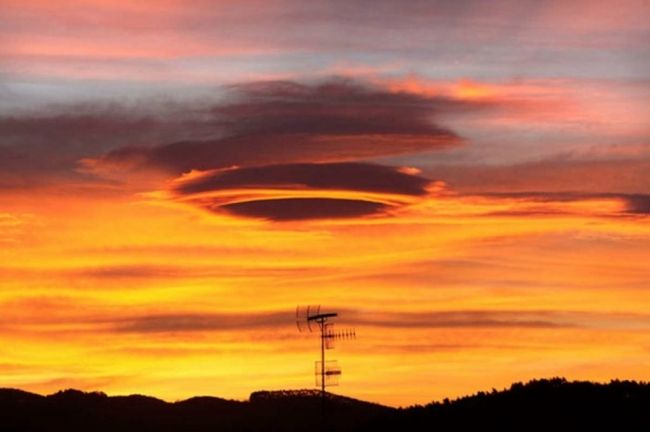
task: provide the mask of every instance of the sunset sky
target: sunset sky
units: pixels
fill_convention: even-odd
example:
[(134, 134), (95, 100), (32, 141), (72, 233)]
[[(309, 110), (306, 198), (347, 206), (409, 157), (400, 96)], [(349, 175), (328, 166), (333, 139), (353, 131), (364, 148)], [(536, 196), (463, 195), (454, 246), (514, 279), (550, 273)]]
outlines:
[(505, 387), (515, 381), (554, 376), (602, 381), (615, 378), (650, 380), (650, 1), (511, 1), (285, 0), (235, 1), (211, 0), (0, 0), (0, 385), (48, 394), (68, 387), (117, 394), (142, 393), (173, 401), (199, 394), (244, 399), (255, 390), (312, 388), (319, 345), (315, 335), (297, 333), (294, 317), (296, 305), (321, 304), (324, 310), (341, 313), (336, 325), (356, 328), (357, 340), (341, 342), (328, 354), (344, 371), (335, 393), (397, 406)]

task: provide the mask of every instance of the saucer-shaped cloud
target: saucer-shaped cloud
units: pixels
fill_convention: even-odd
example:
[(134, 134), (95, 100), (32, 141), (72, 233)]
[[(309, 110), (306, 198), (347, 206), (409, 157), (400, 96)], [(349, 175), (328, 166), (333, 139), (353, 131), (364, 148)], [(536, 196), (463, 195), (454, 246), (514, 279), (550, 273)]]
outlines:
[(308, 219), (348, 218), (381, 213), (387, 210), (391, 207), (383, 203), (354, 199), (322, 198), (282, 198), (280, 199), (269, 199), (241, 202), (223, 205), (222, 208), (237, 215), (261, 218), (277, 221), (286, 221)]
[(428, 193), (431, 181), (416, 174), (418, 171), (365, 163), (304, 163), (300, 164), (285, 164), (200, 172), (193, 172), (178, 179), (172, 184), (171, 191), (175, 198), (214, 212), (279, 221), (344, 218), (386, 214), (395, 209), (413, 202)]

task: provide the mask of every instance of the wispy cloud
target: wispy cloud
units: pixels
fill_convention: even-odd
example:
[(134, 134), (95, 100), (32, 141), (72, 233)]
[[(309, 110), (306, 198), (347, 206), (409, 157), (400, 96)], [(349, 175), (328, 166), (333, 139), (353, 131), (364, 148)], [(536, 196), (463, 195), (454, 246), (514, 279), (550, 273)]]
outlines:
[(86, 160), (87, 169), (99, 171), (114, 169), (119, 170), (157, 169), (178, 174), (192, 170), (205, 170), (238, 166), (251, 166), (295, 162), (326, 162), (351, 160), (396, 154), (412, 153), (458, 145), (462, 140), (456, 133), (435, 122), (435, 115), (440, 112), (471, 110), (477, 108), (470, 103), (443, 96), (424, 96), (416, 94), (391, 92), (383, 88), (343, 79), (336, 79), (310, 85), (294, 82), (262, 82), (233, 86), (231, 98), (207, 111), (208, 121), (218, 128), (213, 138), (164, 143), (154, 146), (127, 146), (111, 151), (99, 158)]

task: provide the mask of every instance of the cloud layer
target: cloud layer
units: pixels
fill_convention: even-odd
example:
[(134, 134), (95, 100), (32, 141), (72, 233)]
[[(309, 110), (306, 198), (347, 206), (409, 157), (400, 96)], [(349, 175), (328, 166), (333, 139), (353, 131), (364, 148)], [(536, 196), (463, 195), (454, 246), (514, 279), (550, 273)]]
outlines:
[(177, 141), (151, 146), (125, 146), (111, 151), (99, 158), (87, 161), (88, 166), (97, 170), (108, 169), (125, 169), (129, 170), (152, 169), (178, 174), (192, 170), (203, 170), (239, 166), (250, 166), (289, 162), (332, 162), (418, 152), (459, 144), (462, 140), (457, 134), (435, 122), (436, 113), (476, 108), (470, 104), (443, 96), (426, 96), (389, 90), (344, 79), (333, 79), (313, 85), (287, 81), (260, 82), (230, 87), (230, 97), (226, 103), (214, 106), (205, 114), (218, 130), (213, 136), (202, 139)]
[[(491, 311), (467, 310), (413, 312), (343, 310), (343, 317), (345, 324), (353, 326), (387, 328), (392, 329), (493, 328), (601, 328), (646, 329), (650, 327), (650, 318), (647, 314), (595, 313), (580, 311), (514, 310), (495, 310)], [(144, 333), (222, 331), (283, 328), (291, 327), (296, 319), (291, 312), (281, 311), (272, 312), (225, 314), (216, 313), (160, 314), (126, 317), (110, 321), (109, 331)]]
[(426, 188), (430, 181), (423, 177), (405, 173), (395, 168), (372, 164), (362, 163), (330, 163), (326, 164), (282, 164), (211, 172), (179, 183), (173, 190), (181, 194), (190, 194), (220, 189), (261, 188), (269, 187), (291, 189), (299, 189), (308, 188), (338, 190), (355, 190), (371, 192), (392, 193), (410, 195), (422, 195), (426, 193)]
[(426, 195), (430, 180), (402, 169), (366, 163), (334, 163), (304, 164), (284, 164), (193, 173), (176, 181), (171, 190), (176, 199), (186, 201), (215, 212), (223, 212), (278, 221), (352, 217), (386, 213), (389, 209), (405, 204), (414, 197)]

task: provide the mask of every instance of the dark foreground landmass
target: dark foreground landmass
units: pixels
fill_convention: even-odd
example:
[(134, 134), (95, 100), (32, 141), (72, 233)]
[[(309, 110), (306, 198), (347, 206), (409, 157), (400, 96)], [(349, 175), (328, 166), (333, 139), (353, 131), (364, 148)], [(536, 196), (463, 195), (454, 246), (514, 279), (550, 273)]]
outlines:
[[(608, 384), (585, 382), (571, 382), (557, 378), (513, 384), (508, 390), (484, 392), (450, 401), (436, 402), (426, 405), (397, 409), (331, 394), (326, 399), (326, 430), (335, 431), (506, 430), (531, 431), (631, 430), (650, 431), (650, 384), (627, 381), (613, 381)], [(320, 393), (309, 390), (253, 393), (248, 401), (236, 401), (210, 397), (197, 397), (171, 404), (151, 397), (137, 395), (109, 397), (102, 393), (86, 393), (75, 390), (65, 390), (46, 397), (14, 389), (0, 389), (0, 432), (53, 431), (113, 431), (117, 432), (154, 431), (212, 432), (221, 431), (321, 431), (322, 425)]]

